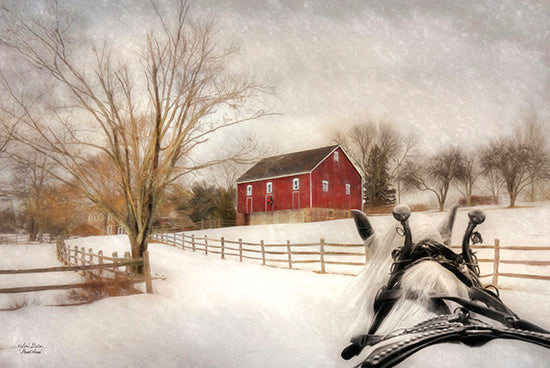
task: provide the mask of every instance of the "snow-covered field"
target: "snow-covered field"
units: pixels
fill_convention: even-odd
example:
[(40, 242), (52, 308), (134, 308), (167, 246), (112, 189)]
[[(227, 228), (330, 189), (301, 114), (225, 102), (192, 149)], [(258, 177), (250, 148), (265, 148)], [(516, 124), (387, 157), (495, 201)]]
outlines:
[[(349, 339), (346, 330), (354, 316), (344, 315), (346, 303), (343, 293), (353, 277), (273, 268), (195, 253), (160, 244), (151, 244), (149, 248), (153, 274), (165, 276), (154, 280), (154, 295), (145, 294), (104, 299), (88, 305), (65, 307), (47, 306), (63, 300), (64, 292), (2, 295), (0, 309), (15, 305), (26, 305), (18, 310), (0, 312), (0, 324), (4, 332), (0, 337), (0, 367), (293, 367), (349, 367), (338, 355)], [(488, 220), (479, 229), (488, 243), (499, 237), (503, 245), (550, 245), (549, 205), (545, 204), (534, 208), (506, 209), (487, 209)], [(281, 243), (286, 241), (301, 242), (317, 241), (322, 236), (329, 242), (360, 242), (351, 219), (313, 224), (265, 225), (207, 231), (208, 236)], [(547, 306), (550, 293), (550, 282), (522, 282), (511, 280), (501, 292), (504, 301), (523, 317), (550, 329), (550, 310)], [(26, 268), (58, 265), (53, 245), (12, 245), (0, 247), (0, 269)], [(0, 287), (74, 282), (81, 279), (73, 273), (34, 275), (1, 275)], [(115, 250), (121, 253), (130, 248), (126, 236), (75, 238), (70, 244), (103, 251), (106, 255)], [(458, 216), (453, 243), (459, 244), (466, 223), (466, 213), (462, 210)], [(395, 222), (388, 216), (372, 217), (373, 225), (379, 229)], [(39, 354), (21, 354), (18, 345), (34, 343)], [(528, 257), (550, 260), (550, 256), (541, 250)], [(432, 217), (441, 218), (441, 213), (431, 213)]]

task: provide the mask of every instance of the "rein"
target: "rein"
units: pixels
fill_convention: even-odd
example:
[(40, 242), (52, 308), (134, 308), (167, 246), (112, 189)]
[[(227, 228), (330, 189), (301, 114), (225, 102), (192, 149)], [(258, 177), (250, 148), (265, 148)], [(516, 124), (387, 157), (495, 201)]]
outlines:
[[(495, 338), (519, 339), (550, 348), (550, 332), (532, 323), (520, 318), (500, 300), (497, 288), (495, 293), (487, 288), (483, 288), (479, 280), (479, 269), (475, 255), (470, 251), (469, 244), (470, 238), (475, 243), (481, 241), (481, 235), (473, 231), (477, 225), (485, 220), (484, 214), (477, 209), (469, 213), (470, 220), (462, 245), (462, 254), (457, 254), (443, 244), (428, 239), (413, 245), (408, 220), (410, 212), (407, 206), (397, 206), (394, 210), (394, 216), (403, 226), (404, 246), (396, 249), (391, 253), (394, 261), (391, 267), (389, 281), (378, 292), (373, 305), (375, 313), (367, 334), (355, 336), (341, 354), (343, 359), (348, 360), (361, 353), (365, 346), (374, 346), (373, 350), (359, 367), (391, 367), (424, 347), (441, 342), (459, 341), (469, 345), (479, 345)], [(430, 295), (429, 300), (444, 308), (446, 313), (400, 332), (387, 335), (380, 335), (376, 332), (399, 298), (417, 299), (417, 296), (400, 288), (400, 281), (407, 270), (423, 261), (435, 261), (451, 272), (468, 288), (469, 300), (450, 295)], [(471, 316), (471, 312), (501, 324), (503, 326), (494, 326)], [(453, 302), (461, 306), (451, 313), (446, 302)]]

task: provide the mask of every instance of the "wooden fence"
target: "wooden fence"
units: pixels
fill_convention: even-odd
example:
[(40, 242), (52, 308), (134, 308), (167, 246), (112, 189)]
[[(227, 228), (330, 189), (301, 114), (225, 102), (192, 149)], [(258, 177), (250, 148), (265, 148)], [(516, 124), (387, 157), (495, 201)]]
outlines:
[[(0, 234), (0, 245), (5, 244), (27, 244), (32, 241), (29, 240), (30, 234), (23, 234), (13, 233), (11, 234)], [(41, 243), (45, 242), (52, 243), (52, 238), (50, 234), (41, 233), (36, 235), (36, 239), (32, 242), (34, 243), (38, 242)]]
[[(294, 269), (305, 269), (323, 273), (327, 272), (327, 265), (363, 267), (368, 258), (367, 247), (363, 244), (344, 244), (326, 243), (323, 238), (317, 243), (308, 243), (294, 244), (288, 241), (284, 244), (273, 244), (262, 241), (256, 243), (246, 242), (241, 239), (237, 241), (204, 237), (189, 236), (181, 233), (172, 233), (168, 234), (151, 234), (150, 239), (161, 242), (186, 250), (202, 252), (206, 255), (211, 254), (219, 255), (223, 259), (234, 257), (240, 261), (247, 260), (256, 261), (264, 265)], [(340, 271), (334, 271), (330, 273), (350, 274), (350, 272)], [(304, 264), (313, 265), (313, 267), (303, 268)]]
[[(481, 274), (480, 277), (483, 278), (492, 277), (491, 283), (497, 287), (499, 278), (500, 277), (506, 277), (550, 281), (550, 276), (546, 275), (539, 275), (524, 273), (518, 273), (500, 272), (500, 265), (511, 264), (509, 265), (540, 266), (545, 267), (550, 266), (550, 261), (546, 260), (501, 259), (501, 251), (517, 251), (529, 253), (531, 252), (550, 251), (550, 247), (534, 246), (502, 246), (499, 239), (495, 239), (493, 245), (476, 245), (472, 246), (472, 250), (480, 250), (487, 249), (493, 251), (493, 258), (479, 258), (478, 261), (480, 264), (487, 263), (492, 263), (492, 272), (487, 274)], [(452, 246), (451, 248), (462, 249), (458, 246)]]
[[(90, 248), (86, 253), (85, 248), (71, 247), (65, 245), (64, 241), (58, 241), (57, 246), (57, 253), (58, 259), (66, 266), (42, 268), (11, 270), (0, 270), (0, 274), (17, 274), (40, 273), (71, 271), (78, 271), (83, 273), (91, 281), (83, 283), (4, 288), (0, 289), (0, 293), (17, 293), (78, 288), (88, 288), (101, 287), (111, 285), (121, 285), (132, 286), (136, 283), (145, 282), (147, 294), (153, 292), (148, 252), (144, 252), (144, 258), (132, 259), (127, 251), (122, 258), (118, 258), (118, 253), (114, 252), (111, 257), (104, 256), (100, 250), (96, 255)], [(134, 274), (132, 271), (132, 266), (144, 266), (144, 276)]]
[[(186, 235), (182, 233), (151, 234), (151, 239), (171, 245), (186, 250), (219, 255), (222, 259), (233, 257), (241, 262), (245, 260), (255, 261), (264, 265), (293, 269), (303, 269), (318, 272), (351, 275), (358, 274), (369, 258), (367, 249), (364, 244), (345, 244), (327, 243), (323, 238), (317, 243), (292, 244), (289, 240), (284, 244), (271, 244), (261, 241), (257, 243), (245, 242), (241, 239), (233, 241), (222, 238), (218, 239)], [(529, 274), (530, 273), (509, 273), (500, 271), (502, 264), (509, 264), (531, 266), (550, 266), (550, 261), (544, 260), (501, 259), (501, 251), (519, 251), (523, 252), (542, 251), (550, 251), (550, 247), (524, 246), (502, 246), (497, 238), (493, 245), (472, 245), (472, 251), (487, 250), (492, 250), (493, 258), (478, 258), (480, 266), (487, 263), (492, 264), (492, 272), (481, 274), (482, 278), (492, 278), (491, 283), (496, 286), (500, 277), (508, 277), (541, 280), (550, 280), (550, 276)], [(461, 246), (452, 246), (452, 247), (460, 250)]]

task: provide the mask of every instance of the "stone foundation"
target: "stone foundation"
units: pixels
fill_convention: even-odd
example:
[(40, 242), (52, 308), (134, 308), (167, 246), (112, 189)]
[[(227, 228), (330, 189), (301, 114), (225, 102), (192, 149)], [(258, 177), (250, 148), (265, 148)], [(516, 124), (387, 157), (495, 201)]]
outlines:
[(285, 210), (269, 212), (260, 212), (248, 214), (238, 213), (237, 216), (237, 226), (267, 224), (292, 223), (314, 222), (350, 218), (350, 211), (341, 209), (313, 208), (306, 208), (304, 209)]

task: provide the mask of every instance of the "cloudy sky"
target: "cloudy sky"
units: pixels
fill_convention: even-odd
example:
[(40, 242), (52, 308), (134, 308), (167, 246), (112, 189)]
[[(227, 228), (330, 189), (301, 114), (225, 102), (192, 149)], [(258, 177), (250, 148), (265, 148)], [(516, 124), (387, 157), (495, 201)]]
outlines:
[[(279, 115), (249, 125), (247, 129), (269, 140), (281, 152), (310, 148), (330, 143), (330, 132), (364, 116), (392, 121), (401, 131), (416, 131), (427, 145), (482, 143), (502, 131), (510, 130), (513, 123), (527, 112), (536, 112), (548, 129), (550, 122), (550, 1), (546, 0), (462, 0), (458, 1), (432, 0), (341, 0), (283, 1), (279, 0), (191, 0), (191, 8), (193, 16), (214, 17), (220, 29), (218, 36), (221, 43), (235, 41), (242, 47), (238, 65), (275, 85), (276, 93), (270, 104)], [(143, 32), (151, 15), (147, 1), (110, 1), (58, 0), (61, 4), (77, 8), (87, 23), (87, 32), (97, 39), (129, 39)], [(240, 134), (237, 129), (227, 134)]]

